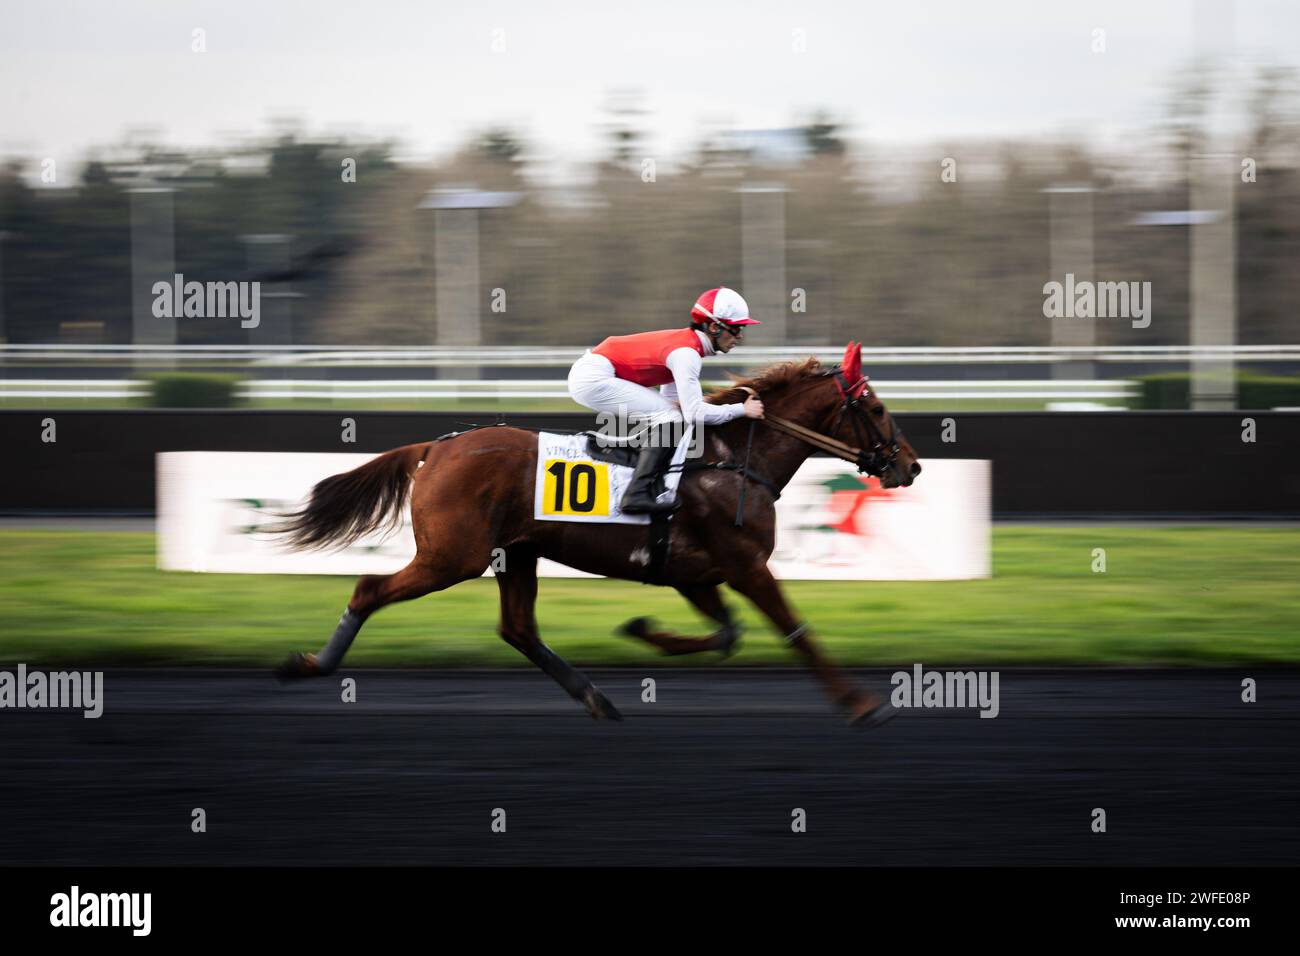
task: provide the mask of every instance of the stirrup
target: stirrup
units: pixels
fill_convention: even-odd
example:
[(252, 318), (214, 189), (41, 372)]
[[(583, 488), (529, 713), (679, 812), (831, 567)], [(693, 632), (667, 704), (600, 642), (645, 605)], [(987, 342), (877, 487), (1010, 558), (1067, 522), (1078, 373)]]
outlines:
[(676, 509), (676, 501), (668, 502), (660, 502), (648, 495), (638, 496), (620, 503), (620, 513), (633, 515), (669, 513)]
[(675, 449), (650, 446), (641, 449), (632, 477), (620, 503), (620, 512), (627, 514), (654, 514), (671, 512), (675, 507), (676, 501), (662, 504), (658, 502), (654, 489), (661, 472), (665, 472), (671, 462)]

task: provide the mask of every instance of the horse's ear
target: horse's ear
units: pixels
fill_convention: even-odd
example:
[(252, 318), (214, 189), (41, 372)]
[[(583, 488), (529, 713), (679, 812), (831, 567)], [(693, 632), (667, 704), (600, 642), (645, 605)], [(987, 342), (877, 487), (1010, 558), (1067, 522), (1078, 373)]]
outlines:
[(850, 342), (846, 347), (841, 366), (843, 376), (848, 387), (852, 389), (859, 384), (863, 377), (861, 369), (861, 343)]

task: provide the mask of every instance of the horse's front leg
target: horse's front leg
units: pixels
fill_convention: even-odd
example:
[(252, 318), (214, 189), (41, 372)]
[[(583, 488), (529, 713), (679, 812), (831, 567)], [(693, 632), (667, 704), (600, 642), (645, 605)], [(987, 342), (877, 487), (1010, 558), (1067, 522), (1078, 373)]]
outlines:
[(813, 637), (808, 625), (798, 620), (789, 606), (777, 581), (764, 563), (755, 567), (729, 575), (728, 584), (749, 599), (775, 625), (786, 644), (798, 653), (820, 681), (834, 704), (846, 711), (851, 721), (862, 726), (875, 726), (895, 715), (896, 710), (888, 700), (876, 694), (858, 688), (841, 669), (827, 658)]

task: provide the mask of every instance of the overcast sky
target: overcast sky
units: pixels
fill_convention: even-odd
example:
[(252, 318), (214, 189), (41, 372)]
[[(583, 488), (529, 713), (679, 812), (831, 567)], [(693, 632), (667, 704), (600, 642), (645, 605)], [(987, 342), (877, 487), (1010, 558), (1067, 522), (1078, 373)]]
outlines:
[[(849, 121), (857, 134), (877, 141), (910, 142), (956, 137), (1064, 131), (1104, 141), (1153, 118), (1174, 73), (1195, 51), (1194, 10), (1234, 7), (1214, 0), (1016, 0), (721, 2), (706, 0), (579, 0), (562, 4), (539, 0), (224, 0), (0, 0), (0, 154), (78, 158), (91, 146), (119, 142), (130, 129), (147, 128), (176, 145), (212, 144), (270, 129), (273, 117), (296, 116), (310, 132), (348, 131), (401, 137), (408, 155), (435, 155), (490, 124), (514, 125), (546, 156), (581, 161), (599, 151), (601, 107), (610, 90), (632, 88), (643, 92), (650, 150), (668, 157), (695, 144), (705, 123), (754, 128), (791, 125), (821, 107)], [(1292, 0), (1236, 0), (1235, 14), (1203, 13), (1201, 36), (1234, 45), (1241, 62), (1300, 65), (1300, 4)], [(205, 29), (207, 53), (190, 52), (194, 28)], [(1095, 28), (1106, 29), (1104, 54), (1090, 51)], [(801, 30), (807, 52), (794, 51)]]

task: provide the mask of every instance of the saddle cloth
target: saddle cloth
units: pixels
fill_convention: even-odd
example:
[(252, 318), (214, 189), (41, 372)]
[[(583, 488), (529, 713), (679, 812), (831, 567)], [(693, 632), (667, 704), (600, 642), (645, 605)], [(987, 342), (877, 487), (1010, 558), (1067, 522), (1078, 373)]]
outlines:
[[(594, 457), (589, 448), (590, 433), (564, 434), (541, 432), (538, 438), (538, 455), (535, 483), (534, 516), (536, 520), (647, 525), (651, 522), (649, 514), (625, 515), (620, 512), (619, 504), (634, 471), (633, 467)], [(689, 427), (675, 450), (668, 473), (661, 477), (666, 490), (658, 496), (658, 500), (672, 500), (681, 478), (681, 467), (691, 443), (692, 435)]]

